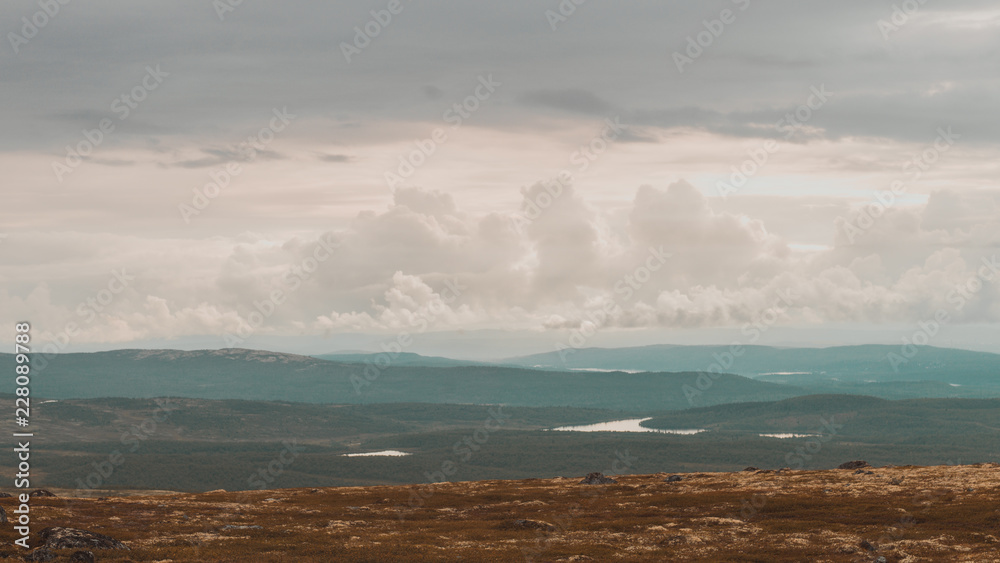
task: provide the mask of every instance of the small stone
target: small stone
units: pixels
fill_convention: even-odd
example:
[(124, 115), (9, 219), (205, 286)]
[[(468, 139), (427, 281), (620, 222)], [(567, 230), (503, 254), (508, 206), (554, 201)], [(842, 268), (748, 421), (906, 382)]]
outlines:
[(584, 479), (580, 481), (580, 484), (600, 485), (601, 484), (616, 484), (617, 481), (609, 477), (604, 476), (602, 472), (592, 472), (587, 475)]
[(71, 555), (69, 560), (70, 562), (89, 563), (96, 563), (96, 558), (93, 552), (80, 550), (75, 552)]
[(81, 548), (116, 549), (128, 550), (129, 548), (122, 542), (106, 535), (86, 530), (61, 527), (49, 527), (42, 529), (39, 535), (43, 547), (51, 549)]
[(259, 525), (225, 525), (220, 529), (224, 531), (229, 530), (240, 530), (259, 529), (263, 529), (263, 527)]
[(546, 522), (527, 519), (517, 519), (501, 525), (501, 528), (507, 529), (528, 530), (537, 530), (550, 532), (556, 530), (555, 526)]
[(55, 559), (56, 555), (49, 550), (43, 547), (35, 550), (27, 556), (25, 558), (26, 561), (39, 562), (51, 561)]
[(664, 481), (669, 483), (682, 481), (682, 477), (678, 475), (672, 475), (667, 478)]
[(865, 461), (859, 460), (852, 461), (843, 463), (836, 468), (839, 469), (857, 469), (861, 468), (870, 467), (870, 465)]

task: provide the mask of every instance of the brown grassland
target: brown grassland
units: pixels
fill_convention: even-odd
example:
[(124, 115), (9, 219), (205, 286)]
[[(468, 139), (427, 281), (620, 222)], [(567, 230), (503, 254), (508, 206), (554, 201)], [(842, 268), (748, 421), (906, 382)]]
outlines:
[[(367, 487), (275, 490), (244, 492), (108, 494), (99, 498), (72, 498), (72, 491), (56, 491), (58, 498), (31, 498), (32, 537), (46, 526), (65, 526), (96, 531), (126, 542), (131, 551), (96, 551), (98, 561), (220, 562), (557, 561), (829, 562), (873, 561), (882, 556), (888, 562), (947, 561), (1000, 561), (1000, 465), (984, 464), (972, 466), (871, 468), (872, 475), (846, 470), (682, 474), (681, 482), (665, 482), (666, 474), (619, 476), (617, 485), (581, 485), (580, 477), (452, 483), (406, 487)], [(4, 526), (0, 557), (23, 557), (26, 551), (12, 545), (15, 536), (9, 523)], [(16, 500), (5, 497), (0, 503), (11, 517)], [(62, 562), (75, 550), (58, 550)]]

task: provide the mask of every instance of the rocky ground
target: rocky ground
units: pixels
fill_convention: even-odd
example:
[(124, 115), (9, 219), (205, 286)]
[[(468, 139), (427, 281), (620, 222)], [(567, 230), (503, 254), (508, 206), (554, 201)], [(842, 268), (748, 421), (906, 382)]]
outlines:
[[(401, 487), (272, 490), (248, 492), (175, 493), (73, 498), (70, 491), (54, 491), (58, 497), (32, 497), (31, 508), (33, 545), (40, 549), (44, 527), (82, 529), (122, 541), (128, 549), (114, 549), (109, 542), (91, 548), (72, 544), (73, 532), (47, 533), (64, 539), (50, 548), (55, 561), (89, 561), (77, 551), (93, 551), (97, 561), (356, 562), (419, 561), (655, 561), (961, 562), (1000, 561), (1000, 465), (986, 464), (973, 466), (858, 468), (818, 471), (756, 471), (684, 474), (669, 480), (667, 474), (615, 477), (616, 484), (597, 479), (581, 484), (582, 477), (512, 481), (489, 481)], [(10, 523), (4, 525), (0, 557), (23, 558), (27, 552), (11, 545), (15, 537)], [(0, 499), (9, 518), (15, 506), (13, 497)]]

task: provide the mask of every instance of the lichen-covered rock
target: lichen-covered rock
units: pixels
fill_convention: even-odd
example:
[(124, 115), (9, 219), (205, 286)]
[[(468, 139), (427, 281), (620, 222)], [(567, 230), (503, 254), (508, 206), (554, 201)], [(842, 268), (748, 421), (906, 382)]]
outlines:
[(526, 519), (517, 519), (512, 521), (506, 522), (500, 526), (503, 529), (526, 530), (537, 530), (550, 532), (556, 530), (555, 526), (549, 523), (541, 521)]
[(861, 460), (856, 460), (854, 461), (846, 462), (838, 466), (838, 469), (843, 469), (850, 470), (862, 468), (871, 466), (865, 461)]
[(591, 472), (579, 483), (582, 484), (596, 485), (605, 484), (616, 484), (617, 481), (609, 477), (604, 476), (602, 472)]
[(55, 559), (56, 555), (47, 549), (43, 548), (39, 548), (34, 551), (25, 557), (25, 561), (38, 562), (42, 562), (51, 561)]
[(96, 563), (96, 558), (92, 551), (88, 551), (82, 550), (75, 552), (71, 555), (69, 560), (70, 562), (85, 563)]
[(50, 549), (82, 548), (103, 549), (119, 549), (126, 550), (130, 549), (124, 543), (109, 536), (86, 530), (61, 527), (48, 527), (40, 531), (39, 536), (42, 542), (42, 547)]

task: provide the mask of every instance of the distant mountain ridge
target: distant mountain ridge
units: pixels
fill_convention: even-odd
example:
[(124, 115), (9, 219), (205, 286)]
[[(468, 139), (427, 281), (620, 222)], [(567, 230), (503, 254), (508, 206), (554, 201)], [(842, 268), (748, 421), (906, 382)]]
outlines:
[(835, 381), (851, 383), (867, 383), (909, 381), (931, 381), (948, 384), (1000, 387), (1000, 355), (988, 353), (926, 346), (905, 350), (898, 345), (868, 345), (821, 348), (780, 348), (764, 346), (741, 346), (742, 354), (737, 356), (731, 346), (693, 346), (653, 345), (640, 347), (607, 349), (589, 348), (516, 357), (503, 360), (507, 364), (553, 369), (610, 369), (656, 371), (722, 371), (777, 383), (820, 384)]
[[(455, 359), (437, 356), (428, 356), (407, 352), (401, 352), (393, 355), (392, 360), (393, 365), (404, 366), (450, 367), (496, 365), (488, 362)], [(313, 356), (320, 359), (345, 363), (373, 363), (380, 360), (380, 356), (385, 357), (387, 353), (358, 351), (342, 352)]]
[[(748, 345), (738, 357), (728, 347), (654, 346), (620, 349), (581, 349), (567, 355), (564, 367), (557, 353), (509, 359), (505, 366), (414, 354), (330, 354), (321, 358), (261, 350), (237, 349), (185, 351), (175, 350), (124, 350), (35, 356), (32, 396), (56, 399), (112, 397), (143, 398), (171, 396), (207, 399), (271, 400), (316, 403), (359, 404), (410, 402), (466, 404), (507, 404), (513, 406), (567, 406), (638, 411), (672, 410), (738, 402), (774, 400), (819, 393), (864, 395), (890, 399), (1000, 397), (1000, 355), (929, 347), (919, 348), (896, 373), (886, 358), (899, 347), (873, 345), (814, 349), (774, 348)], [(14, 355), (0, 353), (0, 368), (13, 373)], [(14, 392), (12, 378), (0, 383), (0, 392)]]
[[(133, 398), (178, 397), (210, 399), (270, 400), (315, 403), (359, 404), (413, 402), (462, 404), (504, 404), (512, 406), (571, 406), (636, 411), (680, 409), (692, 406), (685, 391), (698, 385), (698, 373), (642, 373), (638, 374), (559, 372), (491, 365), (431, 366), (398, 364), (392, 356), (387, 363), (350, 363), (264, 351), (237, 349), (189, 351), (163, 350), (124, 350), (90, 353), (57, 354), (47, 357), (45, 366), (32, 381), (32, 396), (54, 399), (117, 397)], [(712, 390), (699, 405), (751, 400), (769, 400), (809, 394), (806, 388), (756, 381), (726, 373), (712, 382)], [(0, 368), (14, 373), (14, 355), (0, 353)], [(13, 393), (15, 381), (11, 377), (0, 383), (0, 392)]]

